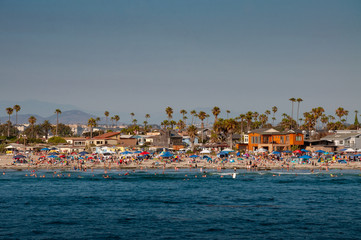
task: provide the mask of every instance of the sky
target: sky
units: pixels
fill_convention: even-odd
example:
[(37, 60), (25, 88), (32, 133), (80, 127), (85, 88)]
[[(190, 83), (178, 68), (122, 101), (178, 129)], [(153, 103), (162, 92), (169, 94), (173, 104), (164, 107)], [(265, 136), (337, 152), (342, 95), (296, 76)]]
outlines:
[[(107, 109), (111, 116), (116, 114), (129, 118), (129, 113), (134, 112), (141, 122), (146, 113), (166, 118), (164, 109), (170, 105), (176, 114), (181, 110), (206, 109), (211, 116), (210, 109), (216, 106), (220, 107), (224, 118), (226, 110), (230, 110), (232, 118), (250, 110), (262, 112), (277, 105), (279, 116), (283, 113), (291, 114), (291, 103), (288, 98), (302, 98), (301, 112), (309, 111), (313, 108), (321, 106), (332, 115), (337, 107), (343, 107), (351, 112), (361, 109), (361, 1), (357, 0), (205, 0), (97, 0), (31, 0), (0, 0), (0, 102), (13, 103), (34, 101), (34, 108), (22, 109), (23, 113), (31, 111), (35, 114), (48, 115), (36, 103), (40, 101), (69, 106), (92, 113), (103, 114)], [(6, 115), (5, 108), (0, 115)]]

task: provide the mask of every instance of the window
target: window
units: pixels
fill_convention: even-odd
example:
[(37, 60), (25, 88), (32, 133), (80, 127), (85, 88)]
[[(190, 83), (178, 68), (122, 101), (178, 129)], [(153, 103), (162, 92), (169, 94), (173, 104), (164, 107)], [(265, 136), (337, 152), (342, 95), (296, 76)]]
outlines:
[(300, 136), (296, 136), (296, 141), (302, 141), (302, 137)]
[(339, 140), (341, 141), (338, 143), (343, 144), (344, 143), (343, 140)]

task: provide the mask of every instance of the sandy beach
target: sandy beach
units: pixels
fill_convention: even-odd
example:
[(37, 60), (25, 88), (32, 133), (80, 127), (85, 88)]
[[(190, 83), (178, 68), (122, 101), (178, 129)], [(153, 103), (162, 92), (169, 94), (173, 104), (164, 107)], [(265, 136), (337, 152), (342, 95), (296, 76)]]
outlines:
[[(204, 160), (196, 160), (189, 158), (184, 158), (177, 162), (170, 162), (154, 158), (141, 161), (130, 161), (126, 164), (120, 164), (116, 162), (107, 161), (103, 162), (96, 162), (96, 163), (88, 161), (82, 165), (82, 170), (101, 169), (115, 170), (118, 169), (137, 169), (141, 170), (146, 169), (182, 169), (191, 168), (214, 169), (218, 170), (227, 169), (247, 169), (259, 171), (278, 169), (293, 170), (323, 170), (340, 169), (344, 170), (348, 169), (352, 170), (361, 169), (361, 162), (331, 163), (326, 164), (317, 162), (317, 160), (313, 159), (307, 164), (302, 164), (280, 161), (261, 161), (257, 162), (249, 159), (237, 160), (234, 162), (225, 162), (211, 163)], [(50, 169), (69, 170), (80, 169), (78, 162), (74, 161), (67, 162), (69, 164), (59, 163), (52, 164), (46, 163), (39, 164), (31, 163), (15, 163), (11, 155), (0, 155), (0, 169), (26, 170), (27, 169)], [(250, 160), (257, 164), (253, 168), (249, 164)], [(35, 155), (32, 159), (37, 159)]]

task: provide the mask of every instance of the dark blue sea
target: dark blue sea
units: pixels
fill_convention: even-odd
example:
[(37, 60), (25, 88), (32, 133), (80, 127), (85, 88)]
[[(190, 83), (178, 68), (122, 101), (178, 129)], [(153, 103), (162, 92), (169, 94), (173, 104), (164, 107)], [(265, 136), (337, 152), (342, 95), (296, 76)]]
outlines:
[(130, 171), (128, 176), (125, 171), (111, 171), (105, 174), (101, 169), (93, 172), (71, 172), (36, 171), (36, 178), (30, 171), (6, 171), (4, 175), (0, 174), (0, 239), (361, 239), (361, 171), (334, 170), (330, 172), (316, 172), (312, 174), (308, 171), (299, 171), (289, 172), (278, 170), (267, 172), (250, 172), (239, 170), (235, 179), (230, 175), (232, 171), (219, 173), (210, 171), (205, 173), (194, 170), (166, 171)]

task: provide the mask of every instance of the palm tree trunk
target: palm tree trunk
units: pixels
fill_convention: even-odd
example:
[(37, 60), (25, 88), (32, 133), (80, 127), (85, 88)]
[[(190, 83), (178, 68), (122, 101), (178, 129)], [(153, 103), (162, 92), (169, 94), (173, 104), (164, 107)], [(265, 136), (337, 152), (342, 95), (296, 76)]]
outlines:
[(56, 136), (58, 136), (58, 112), (57, 114), (57, 119), (56, 132)]
[(10, 113), (9, 115), (8, 128), (8, 134), (7, 134), (9, 138), (10, 136)]

